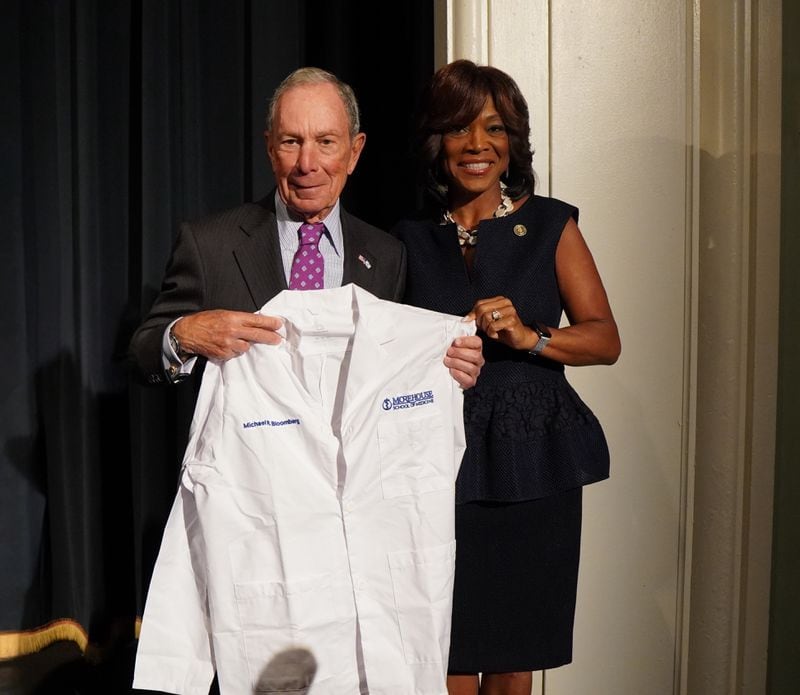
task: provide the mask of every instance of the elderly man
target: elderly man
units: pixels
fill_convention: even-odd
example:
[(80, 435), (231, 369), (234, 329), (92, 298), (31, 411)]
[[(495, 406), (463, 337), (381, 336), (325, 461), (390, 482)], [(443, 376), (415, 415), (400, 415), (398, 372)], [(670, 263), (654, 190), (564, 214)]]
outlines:
[[(397, 301), (402, 297), (405, 283), (405, 252), (401, 242), (345, 212), (338, 201), (349, 175), (354, 171), (367, 137), (360, 131), (357, 101), (350, 87), (330, 73), (314, 68), (302, 68), (289, 75), (276, 90), (270, 103), (265, 134), (267, 150), (277, 184), (276, 191), (259, 202), (240, 206), (197, 222), (182, 224), (159, 294), (147, 318), (132, 337), (131, 356), (148, 383), (178, 382), (191, 372), (198, 356), (225, 361), (247, 351), (253, 343), (278, 344), (281, 319), (254, 313), (283, 289), (331, 288), (352, 282), (380, 298)], [(483, 362), (478, 337), (468, 336), (456, 339), (447, 352), (445, 363), (462, 388), (473, 386)], [(304, 251), (301, 244), (303, 232), (321, 221), (324, 225), (313, 251), (316, 267), (323, 268), (315, 282), (302, 287), (303, 278), (293, 276), (294, 259)]]
[[(390, 683), (393, 692), (444, 692), (453, 556), (453, 483), (463, 449), (460, 390), (474, 385), (484, 359), (473, 327), (453, 317), (385, 302), (403, 297), (406, 268), (404, 247), (395, 238), (345, 212), (338, 200), (365, 144), (353, 91), (328, 72), (306, 67), (291, 74), (276, 90), (269, 107), (265, 140), (277, 187), (269, 197), (181, 227), (158, 299), (131, 342), (131, 353), (147, 382), (181, 382), (199, 358), (210, 358), (178, 494), (165, 533), (143, 621), (135, 687), (196, 695), (207, 691), (212, 662), (216, 662), (223, 693), (282, 690), (313, 682), (319, 693), (389, 692), (379, 684)], [(304, 304), (305, 299), (341, 330), (341, 298), (354, 322), (367, 324), (346, 348), (334, 329), (323, 350), (315, 334), (307, 360), (283, 362), (277, 346), (289, 344), (290, 314), (284, 322), (266, 309)], [(331, 403), (333, 428), (318, 426), (314, 404), (298, 386), (295, 371), (339, 391), (339, 373), (355, 372), (359, 396)], [(263, 663), (262, 657), (284, 642), (295, 651), (307, 648), (312, 667), (299, 667), (291, 650)], [(214, 649), (207, 640), (209, 613), (216, 622)], [(317, 297), (283, 290), (334, 289)], [(249, 349), (260, 342), (277, 349)]]

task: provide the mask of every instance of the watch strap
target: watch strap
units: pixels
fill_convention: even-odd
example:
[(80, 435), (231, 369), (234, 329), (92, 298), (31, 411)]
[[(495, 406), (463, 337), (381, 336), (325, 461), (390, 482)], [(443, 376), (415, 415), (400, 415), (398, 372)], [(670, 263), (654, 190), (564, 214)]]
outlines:
[(537, 334), (538, 340), (535, 346), (528, 352), (533, 356), (538, 357), (549, 342), (551, 338), (551, 334), (547, 327), (540, 324), (536, 321), (534, 321), (531, 326)]
[(174, 334), (173, 327), (170, 327), (168, 336), (170, 345), (175, 354), (181, 362), (185, 362), (192, 355), (184, 350), (177, 336)]

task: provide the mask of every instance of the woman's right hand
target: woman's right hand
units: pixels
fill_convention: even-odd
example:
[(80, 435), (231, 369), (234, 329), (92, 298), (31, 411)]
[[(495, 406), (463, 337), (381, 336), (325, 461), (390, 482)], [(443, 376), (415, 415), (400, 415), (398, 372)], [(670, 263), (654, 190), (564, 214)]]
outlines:
[(521, 322), (516, 309), (511, 300), (503, 296), (497, 296), (479, 300), (474, 306), (466, 318), (475, 320), (477, 327), (481, 330), (490, 338), (498, 341), (514, 349), (531, 350), (538, 341), (538, 335), (534, 330)]

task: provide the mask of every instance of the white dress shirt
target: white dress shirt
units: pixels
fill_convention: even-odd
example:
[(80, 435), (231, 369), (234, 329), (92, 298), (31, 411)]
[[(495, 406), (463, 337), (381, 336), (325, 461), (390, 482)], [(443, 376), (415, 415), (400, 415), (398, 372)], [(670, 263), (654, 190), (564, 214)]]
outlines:
[[(340, 204), (338, 198), (335, 205), (329, 213), (322, 221), (325, 225), (325, 232), (320, 238), (318, 248), (324, 259), (324, 282), (326, 288), (335, 288), (341, 286), (343, 274), (343, 253), (344, 243), (341, 226), (340, 211)], [(304, 220), (293, 218), (280, 197), (276, 190), (275, 199), (275, 205), (281, 253), (286, 280), (288, 287), (293, 258), (300, 244), (300, 227), (304, 224)]]

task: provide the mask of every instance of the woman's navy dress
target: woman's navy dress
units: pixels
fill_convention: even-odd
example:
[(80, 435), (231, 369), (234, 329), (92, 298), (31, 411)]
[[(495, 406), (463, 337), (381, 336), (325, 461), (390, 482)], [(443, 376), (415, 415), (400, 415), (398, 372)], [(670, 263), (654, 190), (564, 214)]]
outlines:
[[(465, 392), (464, 412), (467, 446), (456, 485), (456, 572), (450, 662), (450, 673), (504, 672), (549, 669), (570, 662), (580, 542), (582, 486), (609, 477), (609, 455), (604, 434), (596, 417), (567, 382), (563, 365), (507, 347), (482, 335), (485, 364), (475, 387)], [(571, 216), (577, 221), (578, 209), (556, 199), (534, 196), (507, 217), (481, 221), (471, 272), (467, 270), (458, 242), (455, 225), (429, 219), (403, 220), (392, 231), (407, 247), (408, 269), (405, 303), (458, 316), (468, 313), (477, 300), (501, 295), (511, 299), (523, 324), (560, 325), (562, 306), (555, 270), (555, 253), (562, 231)]]

